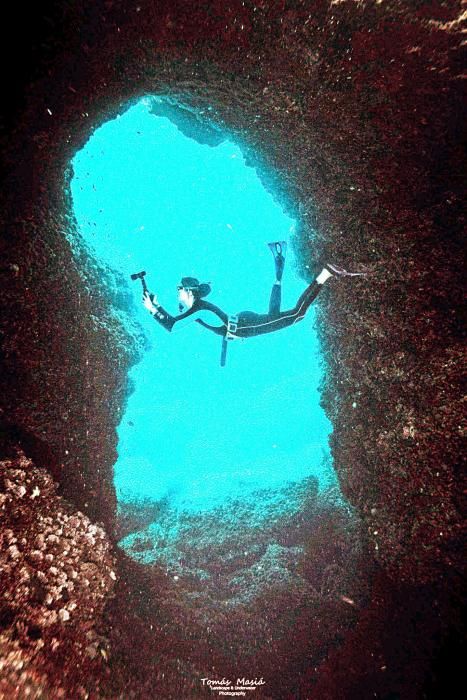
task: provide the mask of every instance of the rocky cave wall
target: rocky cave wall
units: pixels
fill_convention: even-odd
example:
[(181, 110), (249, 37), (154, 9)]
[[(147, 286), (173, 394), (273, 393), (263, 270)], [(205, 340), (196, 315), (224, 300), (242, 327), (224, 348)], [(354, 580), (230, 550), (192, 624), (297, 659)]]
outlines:
[(332, 448), (342, 490), (364, 519), (369, 548), (387, 576), (412, 584), (430, 584), (461, 568), (460, 524), (462, 487), (456, 465), (460, 450), (458, 389), (461, 328), (456, 308), (462, 291), (460, 265), (463, 218), (461, 190), (462, 70), (460, 3), (251, 0), (239, 1), (114, 3), (75, 1), (52, 5), (48, 47), (22, 102), (3, 132), (6, 175), (2, 198), (1, 275), (2, 393), (0, 405), (5, 452), (18, 442), (35, 463), (51, 471), (63, 494), (90, 518), (113, 532), (115, 501), (112, 480), (117, 425), (128, 390), (127, 371), (144, 347), (137, 327), (129, 337), (120, 320), (131, 314), (132, 302), (112, 280), (113, 298), (104, 297), (99, 281), (107, 273), (88, 261), (74, 259), (63, 232), (74, 228), (69, 191), (70, 161), (95, 128), (143, 94), (167, 94), (205, 114), (242, 144), (265, 181), (299, 218), (298, 244), (302, 252), (304, 277), (310, 279), (323, 260), (333, 259), (347, 266), (366, 264), (374, 273), (369, 279), (330, 286), (320, 303), (320, 332), (328, 363), (322, 401), (334, 426)]

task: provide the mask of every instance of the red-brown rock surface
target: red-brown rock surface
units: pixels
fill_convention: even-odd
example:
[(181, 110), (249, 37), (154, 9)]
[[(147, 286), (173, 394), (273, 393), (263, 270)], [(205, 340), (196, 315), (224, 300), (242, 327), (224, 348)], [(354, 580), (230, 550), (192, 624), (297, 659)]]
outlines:
[(105, 604), (111, 595), (116, 578), (115, 563), (108, 538), (102, 528), (95, 525), (56, 493), (56, 486), (47, 471), (37, 468), (20, 452), (16, 458), (0, 462), (0, 560), (1, 582), (0, 617), (0, 642), (1, 654), (0, 693), (3, 698), (14, 697), (15, 687), (20, 693), (19, 697), (27, 697), (27, 687), (33, 692), (40, 690), (51, 694), (50, 679), (54, 678), (53, 691), (57, 697), (70, 697), (71, 692), (77, 697), (86, 697), (86, 692), (100, 683), (99, 678), (105, 675), (104, 662), (107, 656), (106, 641), (97, 631)]

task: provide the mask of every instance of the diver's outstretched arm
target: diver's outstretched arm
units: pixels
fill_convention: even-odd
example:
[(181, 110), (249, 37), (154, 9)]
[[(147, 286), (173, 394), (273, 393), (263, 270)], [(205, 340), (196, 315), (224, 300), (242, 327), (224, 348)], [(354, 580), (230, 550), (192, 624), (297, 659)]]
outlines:
[(145, 307), (147, 309), (152, 313), (159, 305), (157, 301), (157, 296), (154, 294), (150, 294), (149, 292), (145, 291), (143, 294), (143, 304)]
[(155, 320), (169, 332), (176, 331), (195, 321), (201, 322), (200, 315), (207, 316), (210, 318), (216, 318), (227, 323), (227, 315), (222, 312), (219, 308), (208, 302), (198, 302), (195, 306), (176, 316), (173, 316), (164, 309), (157, 301), (155, 296), (146, 293), (143, 297), (143, 304), (149, 311)]
[(176, 318), (172, 316), (157, 302), (157, 298), (155, 295), (151, 295), (147, 292), (144, 292), (143, 297), (143, 304), (148, 310), (156, 321), (158, 321), (167, 331), (171, 331), (176, 320)]

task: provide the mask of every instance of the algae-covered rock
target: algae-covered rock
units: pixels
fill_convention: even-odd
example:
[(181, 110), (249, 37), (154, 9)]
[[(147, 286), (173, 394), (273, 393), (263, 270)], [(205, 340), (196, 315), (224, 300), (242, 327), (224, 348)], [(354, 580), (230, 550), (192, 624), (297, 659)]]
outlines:
[[(53, 685), (57, 693), (62, 688), (63, 697), (69, 697), (70, 688), (81, 688), (83, 697), (95, 674), (100, 675), (107, 647), (106, 640), (99, 635), (97, 627), (105, 605), (111, 595), (115, 580), (115, 562), (107, 535), (101, 526), (95, 524), (58, 495), (56, 485), (46, 470), (38, 468), (20, 452), (18, 458), (0, 461), (0, 567), (2, 574), (0, 605), (3, 686), (8, 689), (14, 684), (21, 697), (26, 697), (28, 688), (42, 691), (47, 695)], [(92, 642), (99, 653), (88, 654)]]

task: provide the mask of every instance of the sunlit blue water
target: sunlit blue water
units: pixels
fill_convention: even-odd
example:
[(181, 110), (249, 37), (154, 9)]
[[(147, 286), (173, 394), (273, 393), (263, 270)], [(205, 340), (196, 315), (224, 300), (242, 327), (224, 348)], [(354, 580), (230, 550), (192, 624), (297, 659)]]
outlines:
[[(153, 347), (131, 374), (136, 387), (118, 430), (118, 460), (115, 466), (115, 483), (119, 500), (147, 497), (160, 499), (168, 496), (173, 507), (186, 510), (208, 510), (222, 504), (224, 499), (316, 474), (323, 488), (335, 479), (329, 464), (328, 434), (332, 428), (319, 404), (320, 357), (312, 307), (303, 322), (273, 334), (230, 343), (226, 367), (220, 367), (221, 339), (195, 323), (169, 334), (139, 305), (137, 316)], [(142, 284), (130, 281), (130, 274), (146, 269), (148, 285), (168, 311), (177, 314), (176, 286), (182, 276), (194, 276), (213, 285), (209, 299), (231, 313), (244, 309), (266, 312), (274, 273), (273, 259), (266, 242), (281, 239), (292, 240), (294, 223), (261, 184), (254, 169), (246, 166), (240, 148), (228, 140), (214, 148), (185, 137), (168, 119), (151, 115), (148, 100), (142, 100), (120, 117), (100, 127), (73, 160), (72, 194), (76, 216), (82, 236), (98, 258), (124, 274), (139, 303)], [(283, 284), (283, 308), (292, 307), (307, 283), (296, 275), (293, 248), (289, 245)]]

